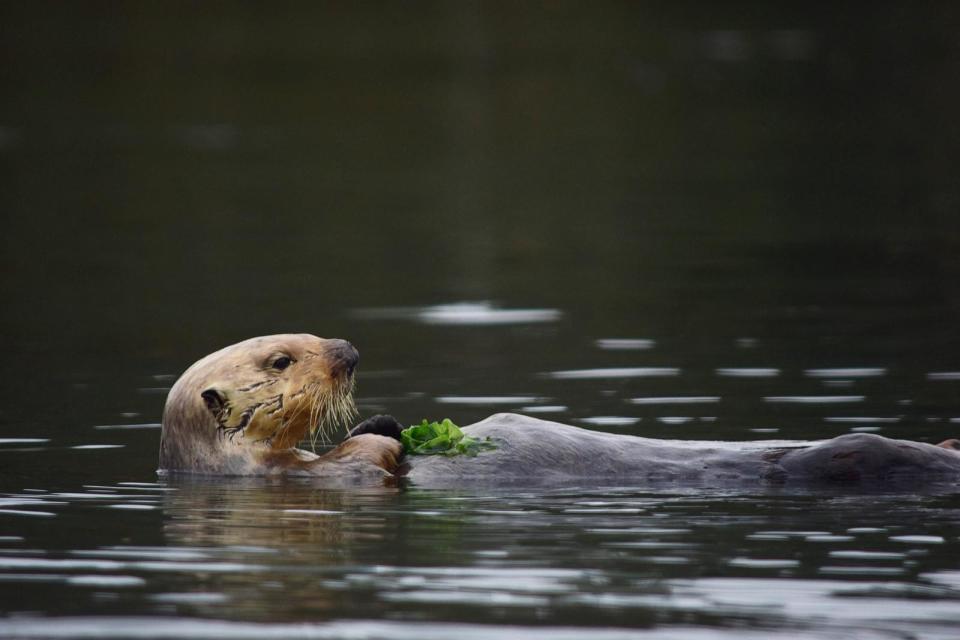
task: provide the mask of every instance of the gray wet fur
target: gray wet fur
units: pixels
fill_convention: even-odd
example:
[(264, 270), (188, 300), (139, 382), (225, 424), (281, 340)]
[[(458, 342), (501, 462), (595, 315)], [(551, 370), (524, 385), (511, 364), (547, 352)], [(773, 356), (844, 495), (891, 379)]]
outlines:
[(872, 434), (850, 434), (819, 442), (774, 441), (730, 442), (663, 440), (597, 432), (516, 414), (502, 413), (463, 428), (464, 433), (475, 438), (491, 438), (498, 448), (475, 456), (407, 456), (406, 478), (418, 486), (449, 486), (453, 484), (558, 484), (594, 479), (623, 484), (674, 482), (711, 484), (716, 483), (759, 482), (777, 484), (803, 482), (877, 482), (929, 480), (952, 481), (960, 480), (960, 453), (930, 444), (890, 439)]

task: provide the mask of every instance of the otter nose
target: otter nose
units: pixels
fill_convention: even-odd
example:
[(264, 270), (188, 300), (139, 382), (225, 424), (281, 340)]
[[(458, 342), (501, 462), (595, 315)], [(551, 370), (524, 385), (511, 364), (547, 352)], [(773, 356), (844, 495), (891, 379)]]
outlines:
[(330, 361), (331, 367), (334, 374), (344, 373), (348, 376), (352, 375), (359, 361), (359, 353), (355, 347), (347, 341), (339, 339), (332, 339), (327, 348), (327, 355)]

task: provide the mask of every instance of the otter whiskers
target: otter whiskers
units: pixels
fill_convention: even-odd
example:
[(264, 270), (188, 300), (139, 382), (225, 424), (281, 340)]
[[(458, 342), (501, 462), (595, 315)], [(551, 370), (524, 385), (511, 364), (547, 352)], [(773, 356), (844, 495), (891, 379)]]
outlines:
[(316, 386), (313, 397), (310, 416), (310, 438), (311, 449), (315, 451), (318, 439), (323, 445), (330, 442), (328, 431), (332, 431), (338, 424), (348, 424), (358, 414), (353, 398), (354, 382), (351, 378), (349, 382), (337, 384), (333, 389)]

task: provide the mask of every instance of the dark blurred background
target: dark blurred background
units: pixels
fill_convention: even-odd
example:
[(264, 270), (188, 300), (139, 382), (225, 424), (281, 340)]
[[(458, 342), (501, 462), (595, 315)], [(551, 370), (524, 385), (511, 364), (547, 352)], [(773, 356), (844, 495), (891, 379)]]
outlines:
[[(164, 385), (192, 361), (217, 347), (257, 334), (297, 330), (350, 338), (362, 351), (369, 407), (396, 411), (398, 399), (427, 394), (407, 419), (430, 411), (429, 398), (447, 393), (545, 393), (570, 409), (563, 420), (624, 410), (602, 405), (604, 396), (551, 387), (542, 371), (623, 365), (677, 366), (685, 375), (654, 392), (717, 392), (705, 382), (718, 366), (771, 366), (797, 374), (808, 366), (871, 365), (887, 369), (883, 411), (914, 395), (929, 372), (960, 368), (956, 329), (960, 300), (960, 124), (960, 5), (954, 2), (724, 2), (451, 2), (375, 3), (3, 2), (0, 6), (0, 275), (3, 395), (0, 432), (79, 430), (126, 413), (158, 421)], [(485, 301), (498, 309), (553, 309), (549, 323), (425, 325), (407, 312), (429, 304)], [(624, 353), (597, 350), (595, 339), (650, 338), (657, 348)], [(929, 413), (944, 423), (952, 414), (956, 387), (938, 386)], [(466, 419), (490, 411), (465, 409)]]

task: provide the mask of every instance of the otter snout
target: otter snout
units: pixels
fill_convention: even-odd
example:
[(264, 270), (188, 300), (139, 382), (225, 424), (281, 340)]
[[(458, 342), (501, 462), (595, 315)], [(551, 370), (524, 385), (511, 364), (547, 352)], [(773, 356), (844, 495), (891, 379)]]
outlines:
[(341, 375), (352, 376), (355, 369), (359, 361), (359, 353), (355, 347), (348, 341), (340, 339), (331, 339), (327, 347), (326, 354), (330, 364), (331, 372), (335, 375)]

